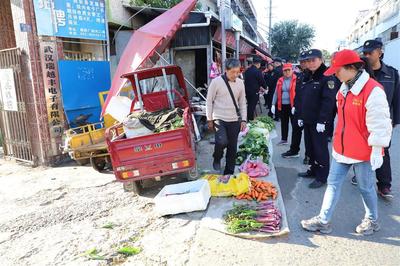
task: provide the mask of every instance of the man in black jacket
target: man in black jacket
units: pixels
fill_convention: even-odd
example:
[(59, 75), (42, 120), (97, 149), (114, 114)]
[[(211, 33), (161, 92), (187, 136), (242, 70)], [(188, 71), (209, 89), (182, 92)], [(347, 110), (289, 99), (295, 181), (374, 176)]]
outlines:
[(310, 157), (310, 167), (308, 171), (304, 173), (299, 173), (299, 177), (315, 177), (315, 179), (309, 186), (309, 188), (318, 188), (326, 184), (329, 171), (329, 162), (328, 137), (326, 129), (331, 120), (332, 115), (336, 101), (336, 94), (340, 86), (340, 82), (334, 77), (327, 77), (323, 75), (327, 68), (323, 62), (322, 57), (322, 52), (316, 49), (312, 49), (306, 52), (306, 58), (308, 71), (304, 76), (299, 109), (299, 118), (298, 122), (299, 126), (304, 126), (304, 134), (306, 149)]
[[(274, 63), (274, 68), (272, 72), (269, 77), (268, 88), (268, 97), (270, 97), (271, 101), (268, 114), (271, 117), (273, 117), (271, 110), (273, 96), (276, 88), (277, 82), (283, 75), (282, 62), (283, 62), (281, 58), (277, 57), (274, 60), (273, 65)], [(275, 121), (279, 121), (279, 113), (275, 113)]]
[[(304, 76), (306, 71), (307, 71), (305, 59), (306, 52), (301, 52), (299, 57), (300, 67), (300, 72), (295, 74), (297, 78), (296, 83), (296, 92), (294, 100), (294, 106), (292, 109), (292, 114), (294, 115), (296, 123), (292, 123), (292, 133), (291, 144), (290, 148), (287, 152), (280, 154), (284, 158), (295, 158), (299, 157), (299, 154), (303, 128), (298, 125), (297, 121), (299, 118), (299, 114), (297, 110), (299, 109)], [(308, 156), (306, 150), (305, 155), (304, 164), (308, 164)]]
[(252, 66), (247, 69), (244, 74), (244, 80), (246, 93), (247, 105), (247, 115), (248, 121), (254, 120), (254, 115), (256, 106), (259, 100), (259, 92), (261, 87), (266, 90), (267, 86), (262, 73), (260, 69), (262, 60), (259, 58), (254, 58)]

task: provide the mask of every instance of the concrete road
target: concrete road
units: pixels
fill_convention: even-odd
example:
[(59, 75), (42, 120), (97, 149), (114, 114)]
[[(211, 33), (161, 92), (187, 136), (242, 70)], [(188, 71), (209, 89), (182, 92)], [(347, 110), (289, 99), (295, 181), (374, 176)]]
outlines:
[[(287, 237), (260, 241), (245, 240), (228, 236), (202, 228), (198, 230), (190, 253), (189, 265), (203, 265), (207, 264), (218, 265), (370, 265), (400, 265), (400, 154), (400, 133), (398, 127), (395, 131), (391, 150), (393, 171), (393, 190), (395, 197), (391, 203), (379, 199), (379, 211), (381, 227), (381, 231), (372, 236), (366, 237), (355, 234), (355, 228), (361, 221), (364, 215), (364, 210), (359, 192), (350, 182), (351, 175), (348, 176), (348, 181), (343, 186), (342, 195), (332, 221), (334, 230), (332, 234), (328, 235), (315, 234), (303, 231), (300, 225), (300, 220), (316, 215), (319, 211), (325, 188), (311, 190), (307, 187), (311, 180), (297, 177), (297, 173), (306, 169), (302, 163), (303, 157), (292, 159), (284, 159), (279, 155), (288, 149), (288, 146), (274, 146), (273, 160), (277, 170), (279, 183), (282, 191), (288, 217), (291, 232)], [(276, 123), (279, 137), (280, 135), (280, 123)], [(274, 140), (275, 145), (279, 140), (279, 138)]]

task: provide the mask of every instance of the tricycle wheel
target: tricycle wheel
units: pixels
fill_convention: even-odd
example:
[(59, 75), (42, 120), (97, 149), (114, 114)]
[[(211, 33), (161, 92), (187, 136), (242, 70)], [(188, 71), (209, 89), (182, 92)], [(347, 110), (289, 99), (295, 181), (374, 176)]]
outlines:
[(186, 179), (188, 181), (193, 181), (198, 179), (198, 169), (196, 164), (192, 169), (186, 172), (181, 173), (180, 176), (181, 177), (184, 179)]
[(92, 166), (95, 170), (99, 172), (103, 171), (106, 165), (106, 162), (105, 157), (91, 157), (90, 160), (90, 162)]
[(87, 165), (90, 161), (90, 159), (78, 159), (77, 158), (76, 163), (81, 166)]
[(125, 192), (133, 192), (138, 195), (140, 195), (141, 191), (141, 185), (139, 181), (128, 181), (123, 183), (123, 188)]

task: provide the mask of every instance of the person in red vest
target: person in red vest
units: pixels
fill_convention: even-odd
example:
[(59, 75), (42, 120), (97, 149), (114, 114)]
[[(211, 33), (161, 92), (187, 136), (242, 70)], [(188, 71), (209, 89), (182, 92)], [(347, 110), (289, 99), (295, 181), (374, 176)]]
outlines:
[(377, 195), (375, 185), (375, 170), (382, 166), (383, 160), (383, 149), (389, 145), (392, 132), (392, 126), (389, 109), (384, 90), (382, 85), (370, 77), (364, 69), (364, 64), (357, 53), (351, 50), (343, 50), (336, 53), (332, 61), (332, 65), (324, 74), (328, 76), (334, 74), (343, 83), (336, 97), (337, 101), (338, 119), (334, 135), (332, 154), (333, 158), (328, 178), (328, 184), (319, 215), (308, 220), (301, 221), (302, 227), (309, 231), (319, 231), (324, 234), (332, 232), (331, 220), (335, 207), (339, 200), (341, 188), (349, 170), (353, 166), (357, 176), (359, 190), (361, 194), (365, 209), (365, 216), (360, 225), (356, 226), (356, 232), (363, 235), (369, 235), (379, 230), (377, 204)]
[(276, 106), (280, 113), (281, 121), (281, 140), (277, 145), (288, 145), (287, 137), (288, 138), (289, 123), (289, 119), (292, 124), (292, 128), (298, 128), (293, 125), (298, 122), (294, 118), (292, 110), (294, 107), (294, 102), (297, 78), (292, 68), (292, 64), (287, 63), (283, 65), (283, 76), (278, 79), (275, 91), (272, 102), (271, 111), (275, 116), (276, 110)]

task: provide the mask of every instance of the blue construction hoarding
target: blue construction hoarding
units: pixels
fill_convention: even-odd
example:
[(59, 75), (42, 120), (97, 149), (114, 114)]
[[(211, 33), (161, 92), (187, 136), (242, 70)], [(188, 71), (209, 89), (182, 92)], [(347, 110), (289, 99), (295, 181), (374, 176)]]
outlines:
[(59, 60), (59, 66), (60, 80), (64, 110), (67, 117), (68, 123), (71, 127), (77, 126), (75, 123), (77, 117), (86, 115), (88, 123), (94, 123), (99, 122), (101, 107), (99, 97), (99, 92), (108, 91), (111, 83), (109, 62), (103, 61), (79, 61)]

